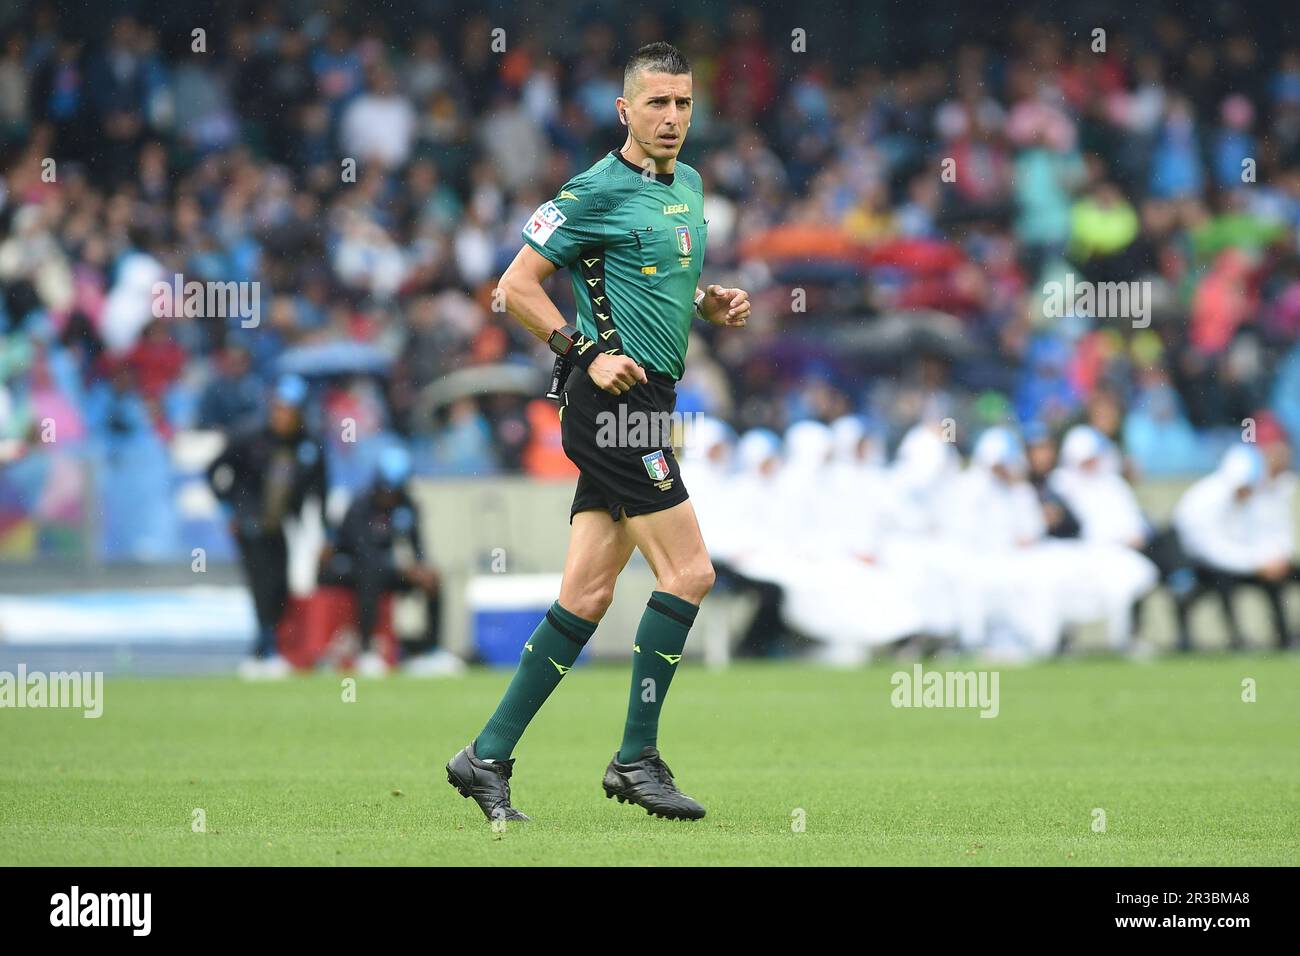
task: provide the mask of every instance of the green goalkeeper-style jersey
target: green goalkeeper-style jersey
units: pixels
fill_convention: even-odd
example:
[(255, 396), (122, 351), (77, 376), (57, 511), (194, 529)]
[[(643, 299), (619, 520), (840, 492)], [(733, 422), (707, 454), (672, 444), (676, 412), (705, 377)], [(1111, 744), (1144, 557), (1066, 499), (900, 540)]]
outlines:
[(558, 267), (569, 267), (578, 311), (577, 329), (602, 346), (621, 342), (621, 351), (638, 363), (680, 380), (707, 239), (707, 222), (703, 216), (702, 180), (696, 170), (678, 161), (673, 174), (648, 174), (613, 151), (566, 183), (555, 198), (539, 207), (522, 230), (523, 240)]

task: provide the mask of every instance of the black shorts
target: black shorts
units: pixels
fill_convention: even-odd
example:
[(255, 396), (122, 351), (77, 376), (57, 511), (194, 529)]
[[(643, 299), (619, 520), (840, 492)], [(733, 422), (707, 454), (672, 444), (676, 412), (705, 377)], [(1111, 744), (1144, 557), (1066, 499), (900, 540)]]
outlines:
[(647, 368), (647, 384), (637, 383), (629, 391), (618, 397), (597, 387), (585, 370), (574, 368), (568, 378), (561, 400), (561, 433), (564, 453), (580, 470), (570, 516), (585, 510), (607, 510), (614, 521), (620, 520), (620, 511), (630, 517), (660, 511), (685, 501), (688, 497), (673, 450), (669, 431), (676, 402), (675, 381), (671, 377)]

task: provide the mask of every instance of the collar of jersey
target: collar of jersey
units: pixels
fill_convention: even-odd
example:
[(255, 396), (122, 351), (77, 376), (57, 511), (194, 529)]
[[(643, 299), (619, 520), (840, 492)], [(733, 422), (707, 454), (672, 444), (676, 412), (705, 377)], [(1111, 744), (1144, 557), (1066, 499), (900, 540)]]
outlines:
[[(609, 153), (625, 166), (639, 175), (643, 172), (642, 168), (628, 161), (619, 151), (611, 150)], [(655, 173), (655, 179), (662, 184), (669, 185), (673, 183), (675, 177), (675, 173)]]

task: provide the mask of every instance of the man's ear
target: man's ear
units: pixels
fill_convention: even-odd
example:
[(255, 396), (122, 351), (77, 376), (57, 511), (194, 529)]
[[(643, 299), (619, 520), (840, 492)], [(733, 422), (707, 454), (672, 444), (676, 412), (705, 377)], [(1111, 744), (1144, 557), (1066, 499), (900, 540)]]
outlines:
[(615, 103), (622, 125), (628, 126), (626, 112), (627, 108), (630, 104), (626, 99), (621, 96), (617, 98)]

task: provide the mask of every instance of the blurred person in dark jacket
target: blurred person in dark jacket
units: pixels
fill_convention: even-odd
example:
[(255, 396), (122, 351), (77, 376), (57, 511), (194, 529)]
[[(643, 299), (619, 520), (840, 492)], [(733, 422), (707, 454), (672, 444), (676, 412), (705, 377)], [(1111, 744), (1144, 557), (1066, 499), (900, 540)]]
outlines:
[(244, 430), (261, 417), (263, 408), (263, 386), (252, 370), (251, 356), (247, 350), (239, 346), (229, 346), (218, 360), (218, 374), (209, 382), (200, 399), (197, 424), (202, 428), (219, 428), (238, 431)]
[(323, 522), (327, 485), (324, 448), (320, 438), (307, 432), (302, 414), (309, 387), (301, 377), (292, 374), (279, 380), (272, 397), (267, 425), (232, 435), (224, 451), (210, 464), (207, 475), (215, 495), (230, 509), (232, 530), (257, 613), (258, 633), (250, 657), (241, 664), (240, 674), (246, 678), (283, 677), (290, 667), (276, 652), (276, 633), (289, 599), (288, 567), (289, 557), (284, 522), (300, 514), (309, 496), (314, 496)]
[(1051, 431), (1040, 422), (1035, 421), (1024, 427), (1024, 434), (1029, 468), (1028, 479), (1038, 498), (1047, 532), (1050, 537), (1065, 538), (1078, 538), (1080, 533), (1079, 522), (1063, 499), (1048, 484), (1048, 478), (1057, 465), (1057, 446)]
[(424, 676), (456, 675), (465, 671), (462, 659), (438, 647), (440, 608), (440, 576), (427, 562), (421, 539), (418, 508), (405, 487), (411, 473), (411, 455), (399, 445), (382, 451), (373, 484), (352, 503), (323, 556), (319, 581), (321, 585), (346, 587), (354, 591), (361, 652), (355, 666), (362, 676), (384, 676), (388, 670), (387, 660), (375, 649), (375, 635), (381, 598), (390, 593), (420, 591), (426, 598), (426, 635), (407, 665), (407, 671)]

